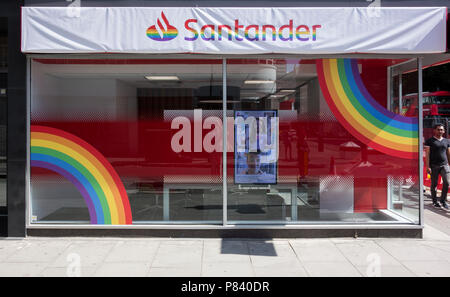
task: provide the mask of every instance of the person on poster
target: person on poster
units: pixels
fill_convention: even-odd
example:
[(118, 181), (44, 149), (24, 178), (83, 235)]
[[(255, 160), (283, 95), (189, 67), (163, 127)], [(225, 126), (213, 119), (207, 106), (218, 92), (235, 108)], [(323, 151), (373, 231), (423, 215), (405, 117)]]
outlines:
[[(433, 206), (439, 208), (441, 207), (447, 210), (449, 209), (448, 205), (446, 201), (450, 179), (450, 168), (449, 164), (450, 154), (450, 142), (447, 138), (443, 137), (445, 130), (444, 126), (441, 124), (436, 124), (433, 128), (433, 137), (427, 139), (424, 146), (426, 154), (426, 172), (431, 174), (431, 193)], [(441, 205), (437, 200), (437, 187), (439, 174), (443, 181), (443, 185), (440, 200)]]
[(247, 170), (243, 173), (246, 175), (261, 175), (265, 173), (260, 169), (261, 162), (260, 161), (260, 153), (258, 152), (248, 152), (247, 155)]
[(235, 183), (240, 184), (276, 184), (277, 180), (277, 161), (278, 155), (277, 151), (278, 137), (278, 123), (275, 111), (236, 111), (235, 116)]

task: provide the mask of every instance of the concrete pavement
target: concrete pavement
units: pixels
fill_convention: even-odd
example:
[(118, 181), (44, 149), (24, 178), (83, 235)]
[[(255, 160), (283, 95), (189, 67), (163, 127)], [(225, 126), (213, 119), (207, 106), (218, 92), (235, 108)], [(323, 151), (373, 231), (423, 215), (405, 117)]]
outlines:
[(430, 207), (431, 201), (426, 197), (424, 214), (426, 225), (423, 239), (379, 238), (284, 239), (264, 240), (140, 238), (55, 238), (31, 237), (24, 239), (0, 239), (0, 276), (83, 276), (127, 276), (150, 277), (154, 276), (171, 277), (179, 276), (194, 277), (202, 276), (207, 277), (255, 277), (284, 276), (288, 277), (321, 276), (450, 276), (450, 212)]
[(432, 206), (432, 201), (430, 195), (425, 195), (424, 214), (424, 220), (426, 225), (437, 229), (450, 236), (450, 211), (446, 211), (442, 209), (438, 209)]
[(0, 276), (182, 276), (195, 277), (199, 276), (212, 277), (227, 276), (231, 277), (244, 276), (402, 276), (450, 276), (450, 236), (430, 226), (426, 226), (423, 239), (367, 238), (250, 240), (139, 238), (128, 239), (120, 238), (29, 238), (17, 240), (11, 239), (0, 240)]

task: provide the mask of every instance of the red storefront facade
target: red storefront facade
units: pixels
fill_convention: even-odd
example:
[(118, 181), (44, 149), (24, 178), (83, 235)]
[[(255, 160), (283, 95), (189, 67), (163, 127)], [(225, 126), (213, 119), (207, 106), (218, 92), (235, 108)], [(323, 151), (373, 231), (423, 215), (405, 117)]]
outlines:
[[(423, 42), (416, 39), (404, 40), (396, 33), (383, 38), (377, 36), (376, 27), (371, 39), (342, 37), (343, 43), (329, 46), (337, 32), (324, 22), (307, 19), (299, 23), (295, 17), (281, 17), (285, 10), (272, 8), (263, 25), (252, 25), (251, 19), (239, 18), (243, 27), (236, 29), (227, 23), (228, 8), (198, 9), (194, 13), (198, 21), (189, 23), (184, 34), (175, 16), (180, 10), (149, 9), (144, 12), (158, 20), (147, 25), (147, 40), (137, 42), (127, 49), (129, 37), (114, 39), (108, 44), (94, 38), (87, 32), (70, 34), (69, 27), (78, 22), (76, 10), (50, 24), (43, 31), (39, 20), (55, 12), (66, 13), (53, 8), (31, 8), (22, 14), (24, 23), (22, 49), (28, 56), (29, 142), (29, 179), (27, 227), (32, 233), (41, 230), (198, 230), (202, 231), (339, 229), (344, 230), (422, 230), (423, 185), (420, 106), (416, 116), (401, 115), (395, 92), (422, 94), (422, 70), (424, 63), (437, 57), (445, 58), (441, 37), (446, 35), (445, 9), (423, 8), (424, 23)], [(355, 8), (346, 10), (352, 15), (361, 15), (376, 23), (396, 9), (380, 8), (380, 12)], [(132, 8), (116, 9), (103, 8), (97, 10), (118, 18), (138, 12)], [(202, 41), (188, 53), (170, 42), (179, 42), (183, 36), (186, 42)], [(214, 13), (223, 14), (225, 19), (211, 25)], [(93, 9), (80, 9), (79, 14), (89, 15)], [(151, 40), (150, 49), (139, 44)], [(105, 36), (110, 36), (109, 26), (104, 27)], [(116, 34), (128, 34), (126, 28)]]

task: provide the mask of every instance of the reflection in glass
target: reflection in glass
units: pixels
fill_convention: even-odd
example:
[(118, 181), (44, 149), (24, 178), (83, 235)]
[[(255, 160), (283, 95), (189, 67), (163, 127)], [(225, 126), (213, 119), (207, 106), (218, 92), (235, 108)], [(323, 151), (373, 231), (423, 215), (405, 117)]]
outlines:
[[(415, 223), (419, 223), (419, 191), (420, 187), (419, 182), (419, 176), (418, 174), (419, 166), (418, 162), (410, 165), (410, 172), (404, 171), (399, 165), (388, 176), (387, 182), (388, 190), (388, 208), (400, 217)], [(392, 95), (393, 97), (391, 110), (406, 117), (418, 120), (418, 84), (417, 61), (413, 60), (410, 62), (392, 66), (392, 72), (393, 78), (391, 78), (392, 86)], [(425, 127), (423, 135), (427, 134)], [(424, 120), (424, 127), (426, 126)]]
[[(227, 64), (227, 84), (240, 88), (240, 95), (228, 103), (228, 115), (242, 113), (260, 113), (266, 111), (276, 111), (278, 119), (276, 182), (248, 183), (239, 179), (239, 174), (248, 156), (241, 156), (235, 151), (228, 150), (228, 171), (235, 174), (234, 179), (228, 175), (228, 218), (231, 223), (245, 224), (270, 222), (283, 224), (325, 222), (358, 223), (385, 222), (416, 223), (418, 219), (417, 152), (408, 152), (410, 147), (397, 145), (399, 151), (393, 153), (386, 141), (380, 141), (379, 145), (364, 132), (367, 128), (383, 130), (388, 125), (380, 125), (380, 120), (372, 119), (366, 124), (351, 121), (349, 116), (362, 111), (369, 120), (368, 112), (392, 125), (390, 118), (405, 121), (405, 126), (412, 132), (400, 132), (412, 138), (406, 143), (414, 147), (414, 136), (417, 132), (417, 123), (403, 118), (397, 118), (386, 109), (387, 103), (386, 96), (387, 92), (386, 75), (387, 67), (396, 62), (392, 60), (364, 60), (334, 59), (330, 60), (244, 59), (228, 59)], [(399, 199), (391, 180), (402, 181), (403, 196)], [(403, 209), (391, 201), (396, 199), (404, 202)], [(340, 80), (335, 79), (333, 71), (340, 74)], [(246, 130), (253, 129), (251, 123), (247, 123)], [(346, 114), (350, 105), (353, 109), (350, 114)], [(251, 137), (246, 137), (246, 141), (251, 145)], [(399, 130), (390, 129), (395, 132), (400, 134)], [(237, 142), (241, 138), (236, 135)], [(259, 160), (255, 157), (249, 160)]]
[[(214, 136), (222, 134), (222, 60), (93, 60), (87, 61), (34, 59), (32, 63), (31, 110), (31, 170), (32, 222), (114, 223), (122, 224), (121, 217), (129, 203), (133, 223), (175, 222), (196, 223), (221, 223), (222, 216), (221, 140)], [(93, 159), (91, 164), (64, 146), (39, 140), (41, 136), (32, 132), (38, 126), (48, 127), (73, 135), (85, 143), (84, 147), (105, 158), (105, 169), (115, 171), (119, 190), (123, 184), (125, 203), (117, 202), (114, 193), (110, 194), (111, 184), (103, 187), (102, 170)]]
[[(121, 222), (129, 205), (133, 224), (158, 223), (221, 224), (223, 216), (223, 178), (227, 185), (227, 218), (230, 224), (368, 223), (417, 223), (419, 214), (417, 130), (417, 113), (413, 98), (418, 79), (410, 69), (400, 80), (397, 71), (388, 85), (386, 77), (388, 67), (395, 66), (398, 61), (381, 59), (227, 59), (227, 84), (226, 119), (222, 119), (223, 109), (222, 60), (167, 59), (163, 60), (83, 60), (33, 59), (31, 65), (31, 154), (32, 166), (31, 173), (32, 223), (98, 223), (100, 216), (107, 223)], [(106, 185), (109, 180), (95, 160), (81, 158), (63, 145), (57, 146), (32, 132), (42, 126), (64, 132), (81, 139), (80, 143), (101, 161), (124, 198), (119, 199)], [(227, 164), (222, 164), (223, 120), (227, 120)], [(411, 100), (402, 95), (395, 97), (400, 88), (395, 82), (407, 92)], [(412, 113), (404, 113), (400, 102), (406, 103)], [(223, 177), (222, 166), (227, 166), (227, 176)]]

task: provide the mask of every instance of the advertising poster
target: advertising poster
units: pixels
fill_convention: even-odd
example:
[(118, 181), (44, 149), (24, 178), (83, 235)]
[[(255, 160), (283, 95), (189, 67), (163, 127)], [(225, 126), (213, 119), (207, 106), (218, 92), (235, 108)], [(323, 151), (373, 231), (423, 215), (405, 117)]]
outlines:
[(235, 160), (234, 175), (236, 184), (246, 184), (250, 185), (273, 184), (277, 183), (278, 136), (278, 122), (277, 111), (235, 111)]

